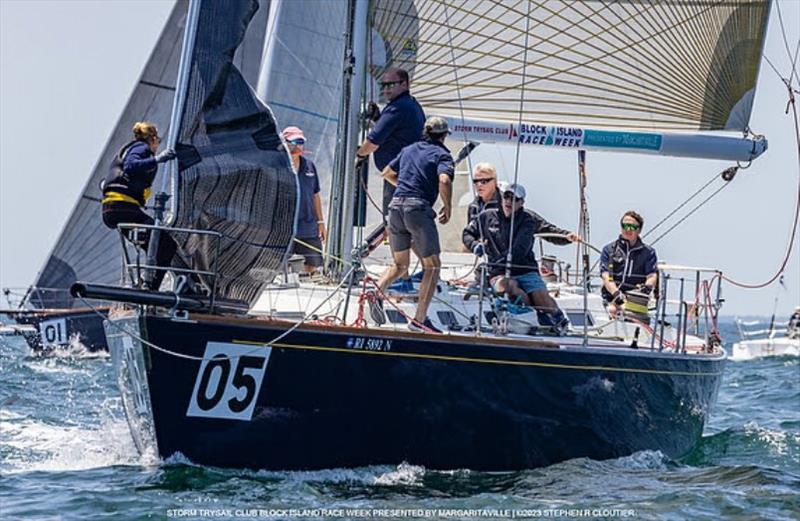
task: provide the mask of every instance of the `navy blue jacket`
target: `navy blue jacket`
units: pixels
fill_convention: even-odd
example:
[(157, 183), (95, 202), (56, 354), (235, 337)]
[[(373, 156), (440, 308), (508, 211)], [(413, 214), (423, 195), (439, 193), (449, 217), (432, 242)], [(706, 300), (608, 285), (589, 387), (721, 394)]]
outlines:
[(422, 139), (425, 117), (424, 111), (414, 97), (406, 91), (385, 106), (377, 122), (368, 134), (367, 139), (379, 147), (373, 154), (376, 167), (381, 171), (398, 155), (403, 148)]
[(151, 187), (158, 169), (158, 165), (154, 155), (147, 143), (136, 140), (128, 143), (121, 148), (112, 161), (109, 172), (106, 177), (102, 186), (104, 194), (115, 192), (131, 197), (137, 201), (140, 206), (144, 206), (146, 202), (145, 197), (145, 190)]
[[(657, 272), (657, 257), (655, 249), (644, 244), (639, 237), (633, 246), (621, 236), (617, 240), (605, 246), (602, 251), (600, 263), (600, 273), (608, 272), (612, 279), (623, 292), (631, 290), (645, 282), (647, 276)], [(610, 301), (611, 294), (603, 286), (602, 293), (603, 297)]]
[(426, 139), (405, 147), (395, 159), (390, 162), (389, 167), (398, 174), (397, 188), (394, 193), (394, 197), (416, 198), (426, 200), (433, 206), (439, 194), (439, 174), (447, 174), (452, 181), (454, 174), (454, 162), (448, 149), (442, 142)]
[[(511, 219), (505, 215), (501, 208), (492, 208), (483, 211), (467, 225), (462, 234), (462, 242), (471, 252), (476, 242), (481, 240), (481, 230), (483, 231), (484, 247), (488, 261), (488, 272), (490, 277), (504, 274), (507, 254), (509, 249), (511, 226)], [(511, 275), (516, 276), (538, 270), (538, 266), (533, 249), (535, 239), (534, 235), (538, 233), (551, 233), (565, 235), (569, 232), (550, 223), (537, 213), (523, 208), (515, 213), (514, 231)], [(568, 244), (572, 242), (565, 238), (549, 237), (544, 239), (555, 244)]]

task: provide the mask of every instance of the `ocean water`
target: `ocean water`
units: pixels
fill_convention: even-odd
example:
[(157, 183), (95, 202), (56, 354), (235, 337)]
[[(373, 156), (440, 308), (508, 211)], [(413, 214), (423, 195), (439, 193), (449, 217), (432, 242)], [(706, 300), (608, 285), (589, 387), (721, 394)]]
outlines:
[[(800, 359), (788, 357), (728, 363), (717, 404), (700, 443), (688, 456), (676, 461), (649, 450), (606, 462), (578, 459), (530, 471), (491, 473), (466, 470), (436, 471), (398, 461), (397, 465), (304, 472), (242, 471), (203, 467), (178, 459), (166, 461), (138, 455), (129, 435), (108, 356), (86, 357), (78, 351), (66, 356), (37, 357), (31, 354), (20, 337), (0, 337), (0, 519), (435, 519), (715, 519), (800, 519)], [(722, 323), (722, 332), (728, 340), (736, 337), (732, 323)]]

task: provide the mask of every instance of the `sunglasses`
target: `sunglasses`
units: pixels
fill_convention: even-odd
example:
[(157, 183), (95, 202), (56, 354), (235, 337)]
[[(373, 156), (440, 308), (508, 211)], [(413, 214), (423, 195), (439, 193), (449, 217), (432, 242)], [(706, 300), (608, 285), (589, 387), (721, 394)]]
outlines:
[(518, 201), (522, 201), (522, 199), (518, 197), (517, 198), (513, 192), (505, 192), (502, 196), (504, 200), (512, 200), (516, 199)]
[(287, 142), (291, 145), (295, 145), (295, 146), (299, 145), (303, 145), (305, 144), (305, 140), (301, 138), (297, 138), (299, 139), (294, 139)]
[(381, 89), (385, 89), (389, 88), (390, 89), (397, 85), (398, 85), (404, 82), (402, 80), (399, 80), (395, 81), (391, 81), (381, 82), (380, 85)]
[(635, 231), (639, 230), (640, 226), (638, 224), (632, 223), (621, 223), (621, 226), (622, 230), (629, 231)]
[(487, 184), (495, 180), (494, 178), (475, 178), (477, 179), (473, 179), (473, 184)]

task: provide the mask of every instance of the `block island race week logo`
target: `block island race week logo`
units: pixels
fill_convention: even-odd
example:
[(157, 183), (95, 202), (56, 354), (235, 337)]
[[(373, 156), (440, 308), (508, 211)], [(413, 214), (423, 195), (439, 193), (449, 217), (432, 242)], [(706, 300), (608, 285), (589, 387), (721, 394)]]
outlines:
[(527, 145), (534, 145), (576, 149), (580, 148), (635, 149), (655, 151), (661, 150), (662, 136), (657, 134), (623, 131), (610, 131), (587, 129), (577, 127), (551, 126), (526, 123), (521, 124), (464, 120), (453, 125), (453, 134), (456, 138), (462, 135), (469, 139), (491, 142), (509, 141)]
[(522, 144), (550, 146), (569, 148), (580, 148), (583, 144), (584, 131), (580, 128), (572, 127), (548, 126), (524, 123), (519, 125), (511, 123), (500, 123), (466, 121), (453, 126), (453, 135), (466, 134), (469, 138), (488, 141), (517, 141)]

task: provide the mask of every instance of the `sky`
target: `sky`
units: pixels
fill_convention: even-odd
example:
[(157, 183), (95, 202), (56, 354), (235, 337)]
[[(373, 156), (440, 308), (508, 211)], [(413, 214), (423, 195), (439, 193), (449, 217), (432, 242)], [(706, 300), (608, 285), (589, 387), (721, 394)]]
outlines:
[[(0, 287), (23, 288), (34, 282), (97, 161), (110, 161), (99, 156), (141, 72), (172, 7), (171, 0), (146, 0), (142, 1), (0, 0)], [(786, 253), (800, 183), (800, 164), (791, 113), (785, 114), (788, 93), (780, 77), (763, 61), (750, 128), (769, 139), (769, 150), (746, 170), (740, 170), (732, 184), (656, 245), (660, 260), (687, 265), (719, 268), (732, 279), (751, 284), (768, 281), (780, 266)], [(727, 162), (640, 156), (596, 152), (588, 154), (589, 199), (592, 243), (599, 247), (617, 238), (619, 217), (625, 210), (635, 209), (645, 217), (645, 230), (668, 214), (715, 174), (732, 165)], [(535, 150), (523, 151), (519, 176), (529, 193), (527, 205), (561, 227), (573, 229), (577, 226), (578, 196), (575, 152)], [(786, 268), (783, 287), (775, 283), (761, 290), (741, 290), (728, 283), (723, 288), (723, 315), (770, 315), (777, 296), (778, 316), (788, 316), (800, 302), (800, 240), (798, 236)], [(800, 0), (781, 0), (772, 7), (765, 54), (782, 76), (788, 76), (800, 36)], [(509, 149), (487, 144), (477, 147), (472, 160), (496, 162), (501, 177), (513, 178), (514, 161)], [(556, 247), (552, 252), (574, 258), (574, 251)]]

